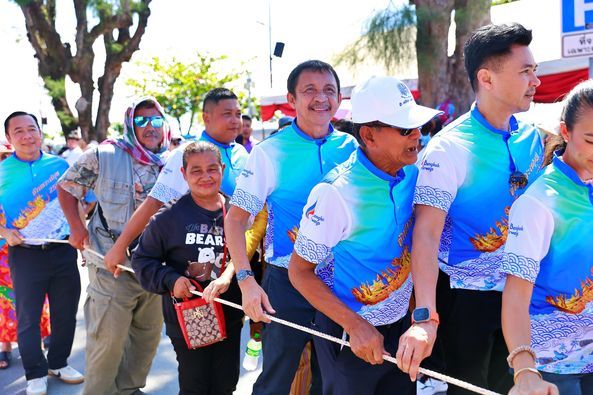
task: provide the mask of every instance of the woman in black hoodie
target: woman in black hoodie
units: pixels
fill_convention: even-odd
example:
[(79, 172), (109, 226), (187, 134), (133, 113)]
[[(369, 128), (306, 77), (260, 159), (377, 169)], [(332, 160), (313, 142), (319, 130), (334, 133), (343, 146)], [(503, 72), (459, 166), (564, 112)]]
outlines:
[(229, 198), (219, 192), (224, 169), (219, 150), (212, 144), (205, 142), (194, 142), (184, 149), (182, 173), (189, 186), (190, 191), (171, 206), (167, 206), (154, 216), (142, 235), (132, 260), (132, 265), (143, 288), (149, 291), (163, 295), (163, 311), (167, 334), (170, 338), (177, 356), (178, 363), (180, 394), (232, 394), (238, 381), (240, 368), (240, 336), (243, 312), (223, 305), (227, 336), (226, 340), (192, 350), (187, 346), (172, 302), (171, 291), (176, 298), (186, 298), (194, 296), (189, 291), (195, 289), (189, 279), (197, 280), (204, 289), (204, 297), (208, 302), (224, 293), (223, 298), (241, 304), (241, 294), (235, 278), (233, 265), (226, 254), (223, 220)]

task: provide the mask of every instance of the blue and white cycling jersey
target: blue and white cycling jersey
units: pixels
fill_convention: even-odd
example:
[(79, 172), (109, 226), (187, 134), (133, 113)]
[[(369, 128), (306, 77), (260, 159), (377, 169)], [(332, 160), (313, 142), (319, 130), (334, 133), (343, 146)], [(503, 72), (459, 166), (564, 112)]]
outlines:
[(552, 164), (547, 167), (544, 174), (513, 204), (510, 214), (509, 236), (504, 251), (502, 271), (533, 283), (534, 287), (530, 307), (532, 345), (537, 355), (537, 369), (551, 373), (570, 374), (593, 373), (593, 185), (583, 183), (573, 169), (556, 156)]
[[(178, 199), (190, 190), (181, 172), (183, 164), (183, 152), (188, 143), (184, 143), (172, 152), (160, 173), (154, 186), (150, 192), (149, 196), (163, 203), (166, 203), (173, 199)], [(221, 153), (222, 161), (225, 166), (221, 187), (222, 191), (230, 197), (234, 191), (237, 178), (245, 166), (249, 154), (241, 144), (232, 143), (228, 145), (220, 143), (215, 140), (204, 131), (198, 141), (206, 141), (211, 143), (217, 147)]]
[(292, 125), (256, 145), (251, 152), (245, 168), (237, 180), (237, 186), (230, 203), (256, 216), (267, 202), (268, 222), (265, 242), (266, 250), (266, 261), (270, 264), (286, 268), (294, 246), (302, 211), (311, 190), (330, 170), (347, 159), (357, 146), (355, 139), (350, 135), (333, 130), (331, 124), (328, 136), (318, 139), (311, 138), (298, 128), (296, 119)]
[(329, 173), (325, 180), (313, 189), (305, 206), (294, 251), (304, 259), (317, 265), (316, 273), (343, 303), (375, 326), (390, 324), (402, 318), (407, 313), (412, 287), (410, 272), (413, 198), (418, 169), (412, 165), (399, 170), (395, 177), (376, 168), (359, 148), (349, 160)]
[(503, 291), (505, 276), (500, 273), (502, 249), (507, 237), (508, 214), (513, 201), (524, 192), (526, 188), (520, 188), (510, 182), (510, 176), (515, 171), (522, 173), (531, 184), (542, 172), (543, 148), (542, 138), (534, 127), (517, 121), (513, 116), (510, 121), (510, 132), (498, 130), (489, 124), (474, 105), (471, 111), (452, 123), (429, 142), (420, 164), (420, 171), (415, 194), (414, 204), (431, 206), (445, 211), (447, 215), (439, 250), (440, 268), (450, 276), (451, 288)]
[[(13, 229), (18, 229), (24, 238), (63, 239), (70, 234), (69, 226), (58, 201), (57, 192), (57, 186), (59, 178), (68, 168), (68, 163), (60, 157), (41, 152), (41, 156), (37, 160), (30, 162), (22, 161), (14, 153), (0, 164), (0, 225)], [(31, 244), (43, 244), (38, 242), (27, 242)]]

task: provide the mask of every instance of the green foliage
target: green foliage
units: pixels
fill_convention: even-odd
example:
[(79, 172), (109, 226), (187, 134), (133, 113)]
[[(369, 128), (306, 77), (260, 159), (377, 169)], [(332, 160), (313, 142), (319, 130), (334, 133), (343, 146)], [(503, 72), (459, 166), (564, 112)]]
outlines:
[(415, 53), (416, 27), (416, 20), (415, 7), (408, 5), (404, 5), (398, 8), (390, 4), (388, 8), (379, 11), (369, 19), (364, 29), (363, 35), (354, 43), (347, 48), (334, 59), (337, 64), (345, 64), (352, 66), (362, 62), (368, 56), (380, 61), (384, 64), (387, 70), (393, 71), (397, 66), (408, 63), (414, 59)]
[(111, 122), (111, 124), (108, 131), (108, 137), (111, 138), (117, 138), (123, 136), (124, 130), (124, 124), (121, 122)]
[(163, 107), (166, 113), (180, 123), (182, 116), (189, 114), (190, 118), (188, 132), (201, 111), (203, 96), (210, 90), (224, 85), (239, 78), (240, 74), (234, 71), (223, 72), (224, 67), (220, 67), (226, 57), (213, 57), (205, 55), (196, 54), (191, 61), (183, 62), (174, 57), (166, 60), (155, 56), (148, 63), (138, 63), (141, 77), (127, 80), (127, 84), (133, 88), (140, 95), (150, 95), (155, 97)]
[(53, 99), (57, 99), (65, 97), (66, 93), (65, 78), (58, 79), (60, 80), (55, 80), (49, 77), (42, 78), (46, 89), (47, 89), (49, 96)]
[(57, 116), (62, 126), (69, 126), (73, 129), (77, 124), (77, 120), (72, 116), (66, 112), (62, 111), (56, 111)]
[(261, 111), (261, 106), (258, 97), (251, 96), (249, 99), (248, 93), (244, 91), (234, 91), (238, 97), (239, 105), (243, 114), (250, 114), (250, 106), (251, 108), (251, 113), (252, 117), (260, 117)]

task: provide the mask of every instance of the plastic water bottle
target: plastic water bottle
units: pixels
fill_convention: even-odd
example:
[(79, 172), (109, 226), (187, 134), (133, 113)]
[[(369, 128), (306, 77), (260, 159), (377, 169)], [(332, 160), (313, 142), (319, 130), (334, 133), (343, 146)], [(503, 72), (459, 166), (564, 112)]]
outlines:
[(253, 338), (251, 338), (247, 344), (247, 346), (242, 365), (244, 369), (248, 371), (252, 371), (256, 369), (258, 365), (258, 361), (262, 350), (262, 345), (259, 333), (255, 333)]

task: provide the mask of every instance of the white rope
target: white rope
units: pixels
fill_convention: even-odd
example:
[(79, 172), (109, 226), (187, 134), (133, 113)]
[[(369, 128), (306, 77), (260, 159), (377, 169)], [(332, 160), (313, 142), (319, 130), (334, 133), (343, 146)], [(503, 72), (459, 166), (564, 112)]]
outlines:
[[(419, 372), (423, 374), (479, 394), (488, 395), (501, 395), (497, 393), (463, 381), (434, 371), (425, 368), (419, 367)], [(266, 314), (270, 321), (296, 329), (350, 348), (349, 342), (309, 328)], [(68, 244), (68, 240), (40, 239), (25, 239), (24, 242), (45, 243), (61, 243)], [(213, 300), (222, 304), (232, 307), (236, 309), (243, 310), (242, 306), (226, 300), (218, 298), (214, 298)], [(104, 260), (104, 256), (99, 253), (88, 248), (85, 248), (84, 251), (88, 252)], [(383, 355), (383, 359), (397, 365), (396, 359), (390, 355)], [(118, 264), (117, 267), (128, 272), (134, 273), (134, 269)], [(201, 297), (203, 292), (195, 291), (190, 291), (191, 293)]]

